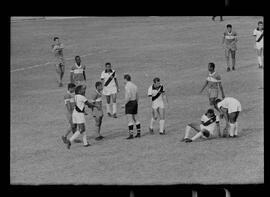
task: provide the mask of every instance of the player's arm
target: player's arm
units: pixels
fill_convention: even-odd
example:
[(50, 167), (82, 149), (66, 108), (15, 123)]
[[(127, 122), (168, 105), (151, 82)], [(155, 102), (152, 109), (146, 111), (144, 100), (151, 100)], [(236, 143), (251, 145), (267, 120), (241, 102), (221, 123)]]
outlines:
[(165, 93), (164, 91), (162, 94), (164, 100), (165, 98), (167, 105), (169, 105), (168, 98), (166, 94)]
[(220, 127), (220, 123), (218, 122), (216, 122), (216, 126), (219, 137), (222, 137), (223, 135), (221, 132)]
[(114, 78), (117, 89), (118, 93), (120, 91), (117, 78), (116, 77)]
[(223, 35), (222, 41), (222, 45), (224, 45), (225, 39), (225, 32)]
[(85, 68), (83, 71), (84, 80), (86, 81), (86, 77)]
[(237, 37), (237, 33), (235, 33), (235, 38), (233, 42), (230, 44), (234, 44), (238, 41)]
[(65, 100), (65, 104), (68, 112), (71, 113), (72, 113), (72, 111), (71, 104), (69, 100)]
[(73, 83), (74, 83), (74, 72), (73, 68), (70, 72), (70, 82)]
[(225, 97), (225, 96), (222, 84), (221, 82), (218, 83), (222, 96), (223, 100)]
[(87, 107), (93, 109), (94, 107), (98, 108), (98, 106), (96, 104), (92, 103), (87, 100), (85, 101), (85, 105), (89, 106)]
[(200, 89), (200, 94), (201, 94), (208, 84), (208, 81), (206, 80), (201, 90)]

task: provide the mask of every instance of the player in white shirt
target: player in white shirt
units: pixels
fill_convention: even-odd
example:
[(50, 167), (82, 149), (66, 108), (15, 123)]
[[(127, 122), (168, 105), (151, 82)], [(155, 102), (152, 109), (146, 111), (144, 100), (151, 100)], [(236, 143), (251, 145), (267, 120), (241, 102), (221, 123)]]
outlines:
[(236, 99), (232, 97), (227, 97), (222, 100), (218, 99), (217, 102), (217, 106), (219, 110), (220, 108), (220, 114), (221, 112), (224, 116), (226, 123), (226, 127), (224, 130), (224, 134), (229, 128), (229, 137), (237, 137), (238, 135), (238, 128), (239, 126), (237, 120), (238, 117), (240, 112), (242, 109), (240, 102)]
[(64, 46), (63, 45), (60, 41), (58, 37), (54, 37), (53, 40), (54, 40), (54, 44), (52, 44), (52, 50), (56, 58), (56, 71), (59, 78), (58, 83), (59, 83), (59, 87), (61, 87), (63, 86), (62, 79), (64, 75), (65, 69), (65, 63), (63, 53)]
[[(219, 117), (215, 114), (213, 109), (208, 109), (206, 113), (202, 115), (201, 120), (201, 124), (197, 123), (191, 123), (186, 126), (185, 135), (182, 141), (187, 142), (191, 142), (197, 139), (203, 137), (201, 138), (209, 139), (218, 136), (222, 136), (222, 133), (221, 135), (220, 130)], [(190, 133), (190, 132), (192, 128), (196, 131), (199, 132), (190, 139), (189, 137)]]
[(258, 27), (253, 31), (253, 35), (255, 38), (255, 47), (257, 51), (258, 57), (259, 68), (262, 68), (263, 66), (263, 47), (264, 43), (263, 45), (264, 39), (263, 40), (264, 33), (263, 22), (261, 21), (258, 22)]
[[(117, 92), (119, 92), (119, 88), (115, 70), (114, 71), (111, 67), (111, 63), (106, 63), (105, 65), (105, 69), (101, 74), (101, 80), (103, 83), (103, 95), (105, 95), (107, 100), (106, 107), (108, 116), (112, 117), (117, 118), (117, 114), (116, 116), (117, 111), (117, 107), (116, 100)], [(113, 109), (111, 114), (111, 99), (112, 101), (112, 105)]]
[(149, 130), (152, 135), (154, 133), (153, 128), (154, 121), (159, 117), (160, 121), (159, 120), (160, 126), (159, 134), (163, 135), (165, 134), (164, 124), (165, 126), (165, 117), (164, 98), (165, 98), (168, 105), (168, 100), (166, 95), (165, 92), (164, 86), (160, 83), (160, 79), (157, 77), (153, 79), (153, 83), (154, 82), (148, 89), (148, 96), (151, 97), (152, 107), (152, 118), (151, 118)]
[(75, 106), (72, 115), (72, 120), (74, 125), (75, 123), (77, 127), (77, 131), (73, 134), (69, 140), (67, 140), (67, 148), (70, 149), (71, 143), (81, 134), (83, 134), (83, 143), (85, 147), (89, 146), (90, 145), (87, 140), (87, 136), (85, 132), (85, 106), (86, 104), (89, 108), (98, 107), (98, 106), (94, 104), (89, 102), (85, 96), (86, 86), (84, 85), (80, 85), (76, 87), (75, 92), (75, 98), (74, 96)]

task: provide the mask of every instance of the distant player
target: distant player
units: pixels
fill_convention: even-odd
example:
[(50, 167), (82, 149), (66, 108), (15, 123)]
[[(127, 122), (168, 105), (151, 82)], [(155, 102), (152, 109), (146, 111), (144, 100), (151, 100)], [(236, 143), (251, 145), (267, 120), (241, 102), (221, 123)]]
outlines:
[[(216, 16), (214, 16), (213, 15), (212, 20), (215, 21)], [(223, 21), (223, 16), (220, 16), (220, 21)]]
[(81, 134), (83, 134), (83, 141), (84, 147), (90, 146), (90, 145), (87, 140), (87, 136), (85, 132), (85, 112), (84, 114), (85, 109), (85, 105), (87, 105), (89, 108), (98, 107), (98, 106), (94, 104), (89, 102), (85, 96), (86, 86), (84, 85), (80, 85), (76, 87), (75, 92), (75, 98), (74, 96), (75, 103), (75, 107), (72, 114), (72, 120), (75, 125), (76, 123), (76, 127), (77, 131), (73, 134), (69, 140), (67, 140), (67, 148), (70, 149), (70, 147), (73, 141)]
[(258, 56), (258, 60), (259, 68), (263, 68), (263, 48), (264, 42), (263, 44), (264, 40), (263, 38), (264, 34), (264, 31), (263, 22), (261, 21), (258, 22), (258, 26), (253, 32), (253, 36), (256, 37), (255, 40), (255, 45), (257, 52)]
[(160, 79), (157, 77), (153, 79), (153, 83), (148, 89), (148, 96), (151, 97), (152, 107), (152, 118), (151, 118), (149, 130), (151, 134), (154, 134), (153, 127), (154, 122), (159, 116), (160, 122), (159, 120), (160, 127), (159, 134), (164, 135), (165, 133), (164, 124), (165, 126), (165, 113), (164, 100), (165, 98), (168, 105), (168, 100), (166, 95), (165, 92), (164, 86), (160, 83)]
[(225, 133), (229, 128), (229, 137), (237, 137), (238, 135), (238, 124), (237, 119), (241, 110), (241, 106), (240, 102), (236, 99), (232, 97), (227, 97), (222, 100), (217, 100), (217, 104), (218, 110), (219, 108), (222, 114), (223, 112), (226, 123), (226, 127), (224, 130)]
[(92, 112), (95, 122), (95, 127), (96, 135), (97, 135), (95, 139), (96, 140), (98, 141), (103, 139), (104, 138), (100, 133), (103, 116), (102, 101), (102, 92), (103, 88), (102, 86), (102, 82), (99, 81), (95, 83), (95, 92), (92, 93), (91, 98), (93, 102), (93, 104), (96, 104), (97, 106), (96, 108), (92, 108)]
[[(220, 132), (219, 116), (218, 118), (217, 114), (216, 116), (213, 109), (208, 109), (206, 113), (202, 115), (201, 120), (201, 124), (197, 123), (191, 123), (186, 126), (185, 135), (182, 141), (187, 142), (191, 142), (199, 138), (203, 138), (208, 139), (218, 136), (222, 136), (222, 134)], [(192, 128), (199, 133), (195, 134), (191, 139), (189, 138), (190, 132)]]
[(53, 38), (54, 44), (52, 44), (52, 51), (53, 51), (56, 58), (56, 70), (57, 74), (59, 77), (58, 84), (59, 82), (59, 87), (62, 87), (63, 85), (62, 80), (64, 75), (65, 69), (65, 63), (63, 53), (64, 46), (63, 45), (60, 41), (58, 37), (55, 37)]
[[(238, 41), (237, 37), (237, 33), (234, 31), (232, 31), (232, 26), (233, 25), (229, 24), (226, 26), (227, 28), (223, 35), (222, 44), (224, 46), (225, 50), (225, 55), (227, 66), (227, 70), (229, 73), (230, 69), (230, 60), (229, 62), (230, 57), (229, 57), (231, 54), (232, 64), (232, 70), (235, 70), (236, 55), (237, 45), (236, 47), (236, 42)], [(225, 42), (225, 46), (224, 44)]]
[[(101, 74), (101, 80), (103, 83), (103, 95), (105, 95), (107, 100), (106, 107), (108, 116), (111, 117), (117, 118), (117, 114), (116, 116), (117, 111), (117, 107), (116, 100), (117, 92), (119, 92), (119, 88), (118, 83), (116, 76), (116, 71), (111, 68), (111, 63), (106, 63), (105, 65), (105, 69)], [(111, 114), (111, 99), (112, 101), (112, 105), (113, 109)]]
[(202, 93), (204, 89), (208, 86), (208, 92), (209, 102), (210, 106), (216, 107), (215, 108), (218, 112), (219, 110), (216, 105), (216, 100), (218, 99), (218, 95), (219, 89), (220, 89), (222, 96), (222, 98), (225, 98), (225, 96), (221, 82), (221, 77), (215, 70), (215, 64), (211, 62), (208, 65), (208, 69), (209, 73), (207, 78), (206, 79), (205, 83), (200, 92), (201, 93)]
[(76, 129), (76, 125), (74, 124), (73, 123), (72, 118), (72, 114), (74, 109), (75, 103), (74, 98), (75, 94), (74, 93), (76, 85), (72, 83), (69, 83), (68, 85), (68, 89), (66, 95), (64, 96), (64, 100), (66, 108), (66, 115), (69, 125), (69, 127), (65, 135), (63, 136), (62, 137), (63, 142), (66, 143), (67, 143), (67, 137), (71, 132), (75, 133)]
[(81, 64), (81, 60), (80, 56), (75, 56), (75, 63), (72, 67), (70, 73), (70, 79), (71, 83), (75, 83), (77, 85), (85, 85), (86, 83), (85, 65), (83, 65)]
[(137, 116), (138, 110), (138, 95), (137, 86), (133, 83), (131, 81), (131, 77), (129, 74), (125, 74), (124, 76), (125, 90), (125, 104), (121, 107), (125, 107), (125, 113), (127, 117), (128, 122), (129, 136), (129, 137), (125, 139), (133, 139), (133, 126), (135, 125), (137, 130), (137, 134), (136, 134), (135, 138), (137, 138), (141, 136), (141, 126)]

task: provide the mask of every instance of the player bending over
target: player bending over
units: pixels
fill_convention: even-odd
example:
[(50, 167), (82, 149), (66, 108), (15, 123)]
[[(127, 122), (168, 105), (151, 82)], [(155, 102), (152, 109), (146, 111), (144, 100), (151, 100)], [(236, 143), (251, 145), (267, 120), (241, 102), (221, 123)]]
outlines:
[(227, 97), (222, 100), (218, 99), (217, 102), (217, 106), (220, 111), (224, 116), (224, 118), (226, 122), (226, 126), (223, 132), (224, 136), (229, 128), (229, 137), (237, 137), (238, 135), (238, 129), (239, 125), (238, 124), (237, 119), (241, 110), (241, 106), (240, 102), (236, 99), (232, 97)]
[[(201, 124), (197, 123), (191, 123), (186, 126), (185, 135), (183, 139), (181, 140), (188, 143), (193, 141), (199, 138), (210, 139), (218, 135), (219, 136), (221, 136), (220, 129), (219, 119), (217, 115), (215, 114), (213, 109), (208, 109), (206, 113), (202, 115), (201, 120)], [(190, 139), (189, 137), (191, 129), (192, 128), (199, 133), (195, 135)], [(215, 129), (217, 129), (217, 134), (215, 133)]]
[(61, 137), (64, 143), (67, 143), (67, 136), (72, 132), (74, 134), (76, 130), (76, 126), (77, 125), (73, 124), (72, 118), (72, 114), (74, 109), (75, 104), (74, 97), (74, 93), (76, 85), (72, 83), (69, 83), (68, 85), (68, 89), (66, 95), (64, 96), (64, 100), (66, 108), (66, 116), (69, 124), (69, 128), (68, 128), (66, 133), (63, 137), (62, 135)]
[(257, 51), (258, 58), (259, 68), (263, 68), (263, 43), (264, 41), (263, 37), (264, 33), (263, 22), (261, 21), (258, 22), (258, 26), (253, 32), (253, 36), (257, 37), (256, 38), (255, 42), (255, 47)]
[(164, 86), (160, 83), (160, 79), (157, 77), (153, 79), (153, 84), (149, 87), (148, 92), (148, 96), (151, 97), (152, 107), (152, 118), (151, 118), (149, 130), (150, 134), (154, 134), (153, 127), (154, 122), (159, 116), (160, 122), (159, 120), (160, 126), (159, 134), (164, 135), (165, 133), (164, 124), (165, 126), (165, 117), (164, 98), (165, 98), (167, 102), (167, 106), (168, 104), (169, 106), (167, 97), (165, 93)]
[(85, 132), (85, 112), (84, 114), (85, 109), (85, 105), (87, 105), (89, 108), (98, 107), (97, 105), (89, 102), (85, 96), (86, 86), (84, 85), (80, 85), (76, 87), (75, 92), (75, 98), (74, 96), (75, 103), (75, 107), (72, 114), (72, 119), (74, 124), (76, 124), (76, 127), (77, 131), (73, 134), (69, 140), (67, 140), (67, 148), (70, 149), (70, 147), (73, 141), (81, 134), (83, 134), (83, 141), (84, 147), (90, 146), (90, 145), (87, 140), (87, 136)]

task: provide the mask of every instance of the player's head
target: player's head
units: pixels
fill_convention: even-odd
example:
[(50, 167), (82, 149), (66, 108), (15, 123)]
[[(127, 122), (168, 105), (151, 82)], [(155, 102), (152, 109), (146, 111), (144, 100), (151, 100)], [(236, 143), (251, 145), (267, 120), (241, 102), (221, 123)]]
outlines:
[(110, 70), (111, 68), (111, 64), (112, 63), (109, 62), (105, 63), (105, 68), (106, 70)]
[(68, 86), (68, 91), (72, 93), (75, 91), (76, 85), (73, 83), (69, 83)]
[(81, 60), (80, 56), (75, 56), (75, 61), (77, 65), (80, 65), (81, 61)]
[(226, 26), (228, 31), (231, 32), (232, 28), (232, 25), (231, 24), (227, 24), (227, 26)]
[(157, 87), (161, 86), (160, 85), (160, 78), (156, 77), (153, 79), (154, 86), (155, 85)]
[(76, 87), (75, 90), (75, 94), (85, 95), (86, 87), (85, 85), (80, 85)]
[(215, 64), (212, 62), (211, 62), (208, 64), (208, 68), (209, 72), (214, 72), (215, 68)]
[(263, 29), (263, 22), (261, 21), (258, 22), (258, 27), (260, 30)]
[(129, 81), (131, 81), (131, 76), (128, 74), (124, 74), (124, 82), (127, 83)]
[(95, 88), (99, 91), (101, 91), (103, 89), (102, 82), (101, 81), (97, 81), (95, 84)]
[(54, 37), (53, 40), (54, 42), (59, 43), (59, 37)]
[(211, 109), (208, 109), (206, 113), (207, 117), (209, 117), (209, 118), (213, 116), (214, 114), (214, 110), (210, 108)]
[(218, 99), (215, 100), (215, 104), (218, 108), (219, 109), (221, 108), (217, 106), (219, 106), (218, 103), (220, 103), (222, 100), (218, 98)]

